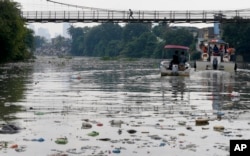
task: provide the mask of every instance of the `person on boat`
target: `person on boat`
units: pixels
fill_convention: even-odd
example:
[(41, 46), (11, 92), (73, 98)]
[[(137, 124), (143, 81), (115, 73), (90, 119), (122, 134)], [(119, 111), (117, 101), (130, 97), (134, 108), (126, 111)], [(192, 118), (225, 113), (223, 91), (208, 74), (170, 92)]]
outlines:
[(169, 69), (172, 69), (173, 64), (178, 64), (179, 66), (179, 57), (178, 52), (176, 49), (174, 56), (173, 54), (173, 58), (170, 63)]
[(176, 50), (174, 55), (173, 56), (173, 61), (172, 59), (173, 64), (179, 64), (179, 55), (177, 50)]
[(180, 69), (183, 70), (185, 69), (185, 64), (187, 60), (186, 55), (185, 57), (184, 51), (182, 51), (180, 57), (179, 61), (180, 65)]
[(224, 51), (223, 53), (224, 47), (223, 45), (220, 45), (219, 49), (218, 56), (221, 56), (221, 62), (223, 62), (223, 57)]
[(187, 60), (186, 55), (185, 57), (184, 51), (182, 51), (180, 57), (180, 62), (179, 60), (180, 65), (185, 65), (185, 64)]
[(224, 46), (222, 45), (220, 45), (219, 51), (222, 52), (224, 52)]
[(213, 61), (213, 69), (216, 70), (218, 65), (218, 61), (217, 58), (214, 58)]
[(208, 50), (207, 46), (204, 46), (203, 49), (203, 53), (207, 53), (208, 51)]
[(216, 57), (217, 56), (219, 55), (219, 49), (216, 44), (215, 44), (213, 48), (213, 51)]

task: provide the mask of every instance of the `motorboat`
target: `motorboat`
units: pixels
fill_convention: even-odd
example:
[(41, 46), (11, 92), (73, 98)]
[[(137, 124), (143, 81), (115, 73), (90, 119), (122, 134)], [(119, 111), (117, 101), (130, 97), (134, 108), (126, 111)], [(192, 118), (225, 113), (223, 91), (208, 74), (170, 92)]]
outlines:
[(233, 48), (229, 48), (229, 44), (226, 42), (220, 39), (212, 39), (207, 43), (205, 44), (201, 47), (202, 51), (200, 60), (195, 61), (194, 63), (194, 67), (196, 71), (213, 70), (221, 70), (229, 72), (233, 72), (237, 70), (237, 65), (235, 61), (235, 49)]
[[(190, 62), (190, 58), (189, 47), (184, 46), (180, 45), (165, 45), (164, 48), (166, 50), (164, 50), (162, 55), (162, 59), (160, 63), (160, 70), (161, 76), (189, 76), (190, 74), (191, 67), (189, 63)], [(186, 59), (186, 61), (185, 62), (177, 61), (173, 61), (174, 57), (175, 54), (180, 61), (181, 56), (181, 52)], [(170, 59), (173, 58), (172, 60)]]

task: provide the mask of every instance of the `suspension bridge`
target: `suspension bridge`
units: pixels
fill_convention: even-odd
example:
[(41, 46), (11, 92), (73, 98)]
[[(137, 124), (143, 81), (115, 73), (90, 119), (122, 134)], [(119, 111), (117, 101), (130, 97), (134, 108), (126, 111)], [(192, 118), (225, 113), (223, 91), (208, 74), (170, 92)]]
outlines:
[(224, 23), (239, 23), (250, 22), (250, 9), (234, 10), (225, 10), (221, 11), (211, 10), (203, 10), (181, 11), (135, 11), (109, 10), (103, 9), (93, 8), (88, 10), (68, 11), (22, 11), (21, 15), (26, 22), (31, 23), (37, 22), (42, 23), (52, 22), (56, 23), (67, 22), (74, 23), (78, 22), (87, 23), (95, 22), (99, 23), (110, 22), (120, 23), (125, 22), (123, 23), (132, 22), (142, 22), (140, 23), (149, 22), (156, 23), (160, 22), (177, 23), (217, 23), (215, 22)]
[(117, 23), (138, 22), (142, 23), (147, 22), (156, 23), (160, 22), (175, 23), (221, 23), (233, 23), (237, 22), (239, 23), (246, 22), (250, 22), (250, 9), (230, 10), (203, 10), (167, 11), (159, 11), (131, 10), (115, 10), (99, 8), (83, 6), (75, 5), (52, 0), (47, 0), (48, 3), (52, 3), (58, 6), (64, 6), (76, 9), (72, 11), (22, 11), (21, 15), (25, 21), (30, 23), (35, 22), (43, 23), (52, 22), (56, 23), (67, 22), (73, 23), (77, 22), (88, 23), (97, 22), (95, 23), (113, 22)]

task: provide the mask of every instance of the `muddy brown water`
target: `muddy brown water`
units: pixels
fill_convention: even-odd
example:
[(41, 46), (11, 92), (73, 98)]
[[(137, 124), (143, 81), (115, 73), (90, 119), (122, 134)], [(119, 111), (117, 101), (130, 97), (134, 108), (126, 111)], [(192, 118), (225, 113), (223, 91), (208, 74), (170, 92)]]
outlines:
[[(149, 59), (104, 61), (98, 58), (77, 57), (71, 58), (45, 57), (38, 57), (35, 62), (25, 63), (13, 63), (0, 66), (0, 125), (12, 124), (17, 126), (21, 129), (15, 134), (0, 134), (0, 156), (10, 156), (84, 155), (152, 155), (163, 156), (167, 154), (179, 156), (183, 155), (194, 156), (200, 156), (229, 155), (229, 145), (231, 139), (249, 139), (250, 121), (249, 102), (250, 80), (250, 70), (239, 70), (235, 75), (220, 71), (205, 71), (201, 72), (193, 71), (190, 77), (160, 77), (159, 70), (159, 60)], [(58, 138), (67, 138), (67, 144), (55, 143)], [(197, 125), (197, 119), (205, 119), (209, 121), (205, 124)], [(89, 129), (82, 127), (84, 123), (91, 124)], [(90, 136), (94, 130), (98, 136)], [(216, 128), (223, 126), (222, 131)]]

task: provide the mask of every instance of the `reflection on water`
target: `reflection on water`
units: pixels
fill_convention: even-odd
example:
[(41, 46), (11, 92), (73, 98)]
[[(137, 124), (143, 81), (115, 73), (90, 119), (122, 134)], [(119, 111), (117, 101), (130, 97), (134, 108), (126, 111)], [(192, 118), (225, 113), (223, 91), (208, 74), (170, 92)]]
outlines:
[[(131, 122), (128, 126), (137, 124), (133, 120), (142, 119), (137, 125), (144, 124), (141, 129), (149, 129), (149, 125), (153, 127), (155, 123), (154, 119), (162, 121), (163, 119), (169, 122), (165, 124), (175, 125), (175, 120), (182, 120), (185, 114), (195, 116), (205, 112), (206, 116), (207, 115), (226, 110), (244, 110), (249, 109), (250, 90), (249, 78), (250, 72), (246, 71), (241, 71), (232, 75), (219, 71), (193, 72), (190, 77), (180, 77), (176, 76), (168, 77), (160, 77), (158, 66), (159, 60), (147, 60), (125, 61), (102, 61), (97, 58), (81, 58), (81, 57), (70, 59), (65, 58), (41, 57), (33, 63), (19, 65), (15, 65), (18, 69), (1, 67), (0, 92), (0, 114), (1, 122), (6, 122), (10, 116), (15, 116), (16, 120), (25, 129), (18, 138), (21, 140), (35, 136), (39, 134), (50, 140), (58, 134), (58, 129), (62, 136), (67, 135), (73, 139), (78, 139), (72, 142), (79, 142), (79, 135), (84, 132), (80, 131), (79, 128), (83, 119), (98, 120), (109, 123), (107, 120), (118, 118)], [(44, 148), (50, 152), (49, 148), (59, 148), (51, 142)], [(230, 96), (233, 91), (240, 93), (240, 97)], [(14, 136), (4, 135), (5, 140), (10, 140)], [(103, 130), (107, 134), (111, 133), (112, 129), (108, 128)], [(36, 148), (34, 144), (23, 142), (30, 146)], [(90, 139), (90, 143), (98, 144), (95, 139), (92, 143)], [(28, 155), (35, 154), (29, 151)], [(120, 137), (113, 134), (111, 136)], [(168, 121), (170, 118), (174, 120)]]
[(24, 93), (26, 90), (26, 86), (25, 82), (30, 81), (29, 76), (31, 73), (31, 69), (29, 65), (30, 64), (21, 64), (23, 63), (17, 64), (13, 64), (9, 63), (11, 64), (2, 65), (0, 68), (0, 115), (0, 119), (3, 120), (7, 121), (11, 119), (16, 117), (10, 115), (17, 112), (21, 109), (20, 105), (16, 105), (15, 102), (17, 102), (20, 100), (24, 99)]
[[(160, 107), (169, 105), (180, 104), (185, 104), (185, 109), (190, 106), (190, 109), (197, 108), (198, 110), (227, 109), (239, 107), (244, 108), (249, 98), (248, 91), (248, 73), (244, 72), (239, 72), (235, 75), (230, 75), (227, 73), (217, 71), (213, 72), (200, 72), (195, 73), (190, 77), (159, 77), (157, 65), (157, 60), (123, 61), (100, 61), (99, 59), (91, 58), (57, 59), (59, 58), (40, 58), (32, 67), (34, 73), (31, 73), (29, 64), (20, 68), (16, 64), (15, 68), (11, 68), (7, 70), (2, 69), (1, 88), (1, 110), (4, 110), (4, 105), (9, 102), (16, 102), (21, 101), (18, 104), (26, 107), (52, 109), (56, 109), (61, 110), (66, 103), (72, 107), (81, 107), (94, 109), (122, 109), (122, 107), (145, 107), (156, 106)], [(241, 100), (230, 97), (232, 91), (240, 92), (241, 96)], [(23, 90), (26, 89), (25, 96)], [(182, 106), (176, 105), (177, 108)]]

